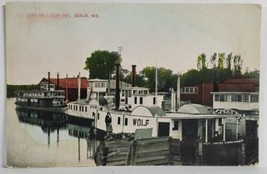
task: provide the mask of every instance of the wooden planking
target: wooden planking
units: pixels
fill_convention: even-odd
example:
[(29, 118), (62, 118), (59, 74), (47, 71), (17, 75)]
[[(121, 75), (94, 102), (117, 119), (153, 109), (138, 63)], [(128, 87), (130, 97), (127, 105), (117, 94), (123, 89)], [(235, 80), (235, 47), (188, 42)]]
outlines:
[(139, 145), (138, 143), (137, 147), (138, 145), (138, 150), (142, 151), (141, 150), (157, 149), (165, 148), (169, 148), (169, 143), (167, 142), (158, 142), (160, 143), (155, 143), (151, 144)]
[(150, 161), (145, 162), (141, 162), (134, 164), (137, 166), (145, 166), (160, 165), (173, 165), (173, 162), (172, 161), (167, 159), (162, 159), (164, 160)]
[(162, 150), (158, 150), (154, 151), (156, 150), (148, 152), (147, 151), (143, 152), (138, 152), (137, 154), (137, 158), (147, 157), (151, 157), (161, 155), (165, 155), (170, 154), (170, 151), (168, 149), (164, 149)]

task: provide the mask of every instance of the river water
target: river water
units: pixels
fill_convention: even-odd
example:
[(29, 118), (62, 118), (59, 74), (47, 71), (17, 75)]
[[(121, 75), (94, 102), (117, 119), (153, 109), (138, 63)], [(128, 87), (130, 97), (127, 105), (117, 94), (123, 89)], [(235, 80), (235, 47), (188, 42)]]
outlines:
[(6, 138), (7, 152), (7, 165), (11, 167), (66, 167), (89, 166), (96, 166), (92, 157), (96, 147), (99, 142), (94, 140), (88, 140), (87, 135), (91, 125), (90, 120), (84, 119), (80, 119), (78, 120), (72, 117), (62, 114), (29, 110), (16, 110), (15, 99), (7, 99), (6, 126), (7, 132)]

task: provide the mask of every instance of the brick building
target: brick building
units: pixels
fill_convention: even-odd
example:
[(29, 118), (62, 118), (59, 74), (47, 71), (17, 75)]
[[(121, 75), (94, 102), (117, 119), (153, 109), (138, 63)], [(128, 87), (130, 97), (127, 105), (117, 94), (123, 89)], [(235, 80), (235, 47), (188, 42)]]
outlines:
[[(49, 82), (51, 87), (55, 89), (61, 90), (65, 90), (66, 100), (70, 101), (74, 101), (78, 99), (78, 78), (50, 78)], [(87, 96), (87, 78), (85, 77), (81, 77), (81, 91), (80, 95), (81, 99), (85, 99)], [(46, 85), (44, 84), (48, 84), (48, 80), (47, 78), (43, 78), (38, 84), (40, 87)], [(67, 88), (67, 92), (66, 90)]]
[(217, 91), (213, 91), (213, 83), (204, 83), (192, 86), (186, 86), (181, 88), (181, 101), (188, 102), (205, 105), (209, 106), (213, 106), (213, 97), (211, 93), (212, 92), (259, 92), (259, 82), (257, 79), (253, 79), (249, 78), (251, 79), (229, 79), (217, 84)]

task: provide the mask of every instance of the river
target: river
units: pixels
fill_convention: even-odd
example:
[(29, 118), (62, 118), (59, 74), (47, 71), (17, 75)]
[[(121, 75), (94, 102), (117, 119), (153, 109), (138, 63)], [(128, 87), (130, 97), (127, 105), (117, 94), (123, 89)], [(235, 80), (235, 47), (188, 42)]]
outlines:
[(7, 99), (6, 106), (7, 106), (6, 117), (6, 127), (7, 165), (10, 167), (67, 167), (90, 166), (96, 166), (92, 157), (95, 148), (99, 142), (94, 140), (89, 140), (86, 138), (90, 127), (90, 120), (85, 119), (77, 121), (69, 116), (62, 114), (29, 110), (16, 110), (15, 99)]

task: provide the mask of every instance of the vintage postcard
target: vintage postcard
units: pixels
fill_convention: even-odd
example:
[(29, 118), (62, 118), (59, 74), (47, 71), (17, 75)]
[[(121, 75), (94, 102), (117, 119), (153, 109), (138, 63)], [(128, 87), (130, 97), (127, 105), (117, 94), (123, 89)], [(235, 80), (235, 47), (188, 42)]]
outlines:
[(6, 129), (7, 167), (23, 168), (30, 167), (71, 167), (120, 166), (253, 166), (259, 164), (259, 102), (261, 30), (261, 21), (262, 7), (258, 4), (226, 4), (140, 3), (6, 3), (5, 11), (6, 83), (7, 87), (6, 112)]

